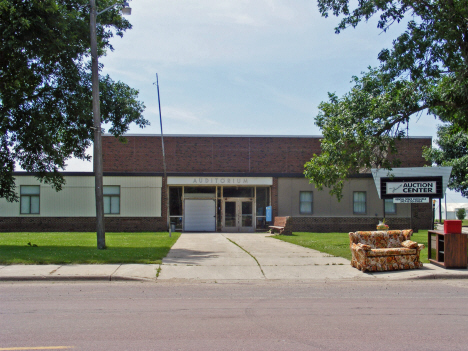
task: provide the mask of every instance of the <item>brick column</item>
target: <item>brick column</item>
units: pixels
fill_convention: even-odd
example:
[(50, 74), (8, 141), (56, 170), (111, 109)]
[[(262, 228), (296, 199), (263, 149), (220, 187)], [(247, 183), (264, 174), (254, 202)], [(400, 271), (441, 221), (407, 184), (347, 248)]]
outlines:
[(278, 216), (278, 179), (279, 178), (275, 177), (273, 179), (273, 185), (271, 191), (271, 196), (272, 214), (273, 218), (277, 216)]
[(412, 204), (413, 208), (412, 212), (413, 215), (412, 222), (413, 229), (416, 233), (420, 229), (430, 229), (432, 224), (432, 202), (427, 204)]

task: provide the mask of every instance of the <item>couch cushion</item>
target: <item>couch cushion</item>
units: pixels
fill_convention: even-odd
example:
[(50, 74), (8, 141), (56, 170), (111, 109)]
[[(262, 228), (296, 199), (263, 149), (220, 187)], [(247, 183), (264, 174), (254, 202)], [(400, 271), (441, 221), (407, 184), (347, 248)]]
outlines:
[(396, 248), (401, 247), (401, 243), (407, 240), (405, 235), (402, 232), (398, 231), (399, 232), (390, 233), (390, 232), (386, 235), (388, 235), (388, 248)]
[(369, 245), (368, 245), (360, 243), (353, 243), (351, 246), (352, 250), (360, 250), (360, 249), (364, 250), (368, 251), (366, 250), (370, 250), (373, 248)]
[(388, 247), (388, 236), (383, 232), (376, 231), (372, 232), (372, 231), (367, 232), (361, 231), (362, 232), (357, 232), (354, 234), (357, 242), (360, 243), (371, 246), (373, 248), (384, 248)]
[(354, 233), (349, 233), (351, 243), (361, 243), (367, 245), (369, 245), (373, 248), (396, 248), (401, 247), (401, 243), (407, 240), (411, 237), (412, 230), (390, 230), (388, 231), (358, 231)]
[(388, 256), (403, 255), (407, 255), (416, 254), (416, 250), (414, 249), (403, 248), (399, 247), (401, 248), (387, 248), (373, 249), (369, 251), (367, 251), (367, 256)]

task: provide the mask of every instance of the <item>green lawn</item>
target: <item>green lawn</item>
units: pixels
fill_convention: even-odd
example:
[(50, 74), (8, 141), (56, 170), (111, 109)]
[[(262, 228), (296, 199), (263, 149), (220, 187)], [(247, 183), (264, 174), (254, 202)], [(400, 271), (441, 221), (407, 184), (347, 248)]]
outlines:
[[(331, 255), (345, 258), (351, 261), (351, 253), (349, 245), (349, 238), (348, 233), (325, 233), (297, 232), (290, 236), (279, 235), (273, 237), (274, 238), (298, 245), (320, 251)], [(419, 233), (414, 233), (411, 239), (412, 240), (425, 245), (425, 249), (421, 250), (420, 260), (424, 263), (428, 263), (427, 254), (427, 230), (420, 230)]]
[(180, 236), (180, 233), (173, 233), (170, 239), (167, 232), (149, 233), (106, 233), (107, 250), (97, 250), (96, 233), (65, 233), (51, 232), (49, 233), (0, 233), (0, 264), (95, 264), (118, 263), (140, 263), (144, 264), (155, 263), (160, 263)]
[[(463, 221), (462, 219), (462, 226), (468, 226), (468, 219), (464, 219)], [(437, 220), (434, 222), (438, 223), (440, 221)]]

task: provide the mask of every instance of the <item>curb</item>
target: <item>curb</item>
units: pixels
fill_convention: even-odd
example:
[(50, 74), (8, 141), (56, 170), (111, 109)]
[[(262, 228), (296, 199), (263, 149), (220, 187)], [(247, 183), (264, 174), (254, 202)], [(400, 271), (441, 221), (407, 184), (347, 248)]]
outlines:
[[(61, 282), (84, 281), (123, 281), (156, 282), (158, 279), (116, 276), (115, 277), (109, 276), (31, 276), (12, 276), (8, 277), (0, 277), (0, 282), (19, 282), (23, 281), (26, 282), (41, 281), (46, 282), (57, 281)], [(399, 281), (422, 280), (440, 280), (447, 279), (445, 280), (458, 279), (468, 279), (468, 273), (464, 274), (430, 274), (421, 276), (386, 278), (381, 278), (373, 276), (371, 277), (361, 277), (341, 279), (333, 279), (328, 277), (321, 279), (301, 279), (301, 282), (310, 282), (326, 280), (341, 281)], [(286, 280), (276, 279), (262, 279), (261, 282), (270, 281), (283, 281), (292, 282), (295, 280), (284, 279)], [(179, 279), (183, 281), (191, 282), (198, 281), (197, 279)], [(247, 279), (244, 281), (255, 281), (257, 280)], [(245, 280), (237, 280), (241, 282)]]
[(424, 280), (425, 279), (468, 279), (468, 273), (466, 274), (432, 274), (424, 276), (420, 276), (411, 278), (412, 279)]
[(46, 282), (55, 281), (114, 281), (143, 281), (152, 282), (156, 281), (156, 278), (154, 279), (131, 277), (115, 276), (117, 277), (107, 276), (17, 276), (1, 277), (0, 275), (0, 282), (28, 281), (42, 281)]

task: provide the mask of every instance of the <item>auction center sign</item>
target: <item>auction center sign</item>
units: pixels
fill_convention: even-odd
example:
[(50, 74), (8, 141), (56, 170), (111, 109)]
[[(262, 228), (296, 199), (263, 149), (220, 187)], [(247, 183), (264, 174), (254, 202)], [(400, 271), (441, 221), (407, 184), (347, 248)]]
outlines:
[[(417, 198), (426, 197), (430, 199), (443, 197), (442, 188), (442, 177), (395, 177), (391, 178), (380, 178), (381, 186), (381, 198), (387, 199), (400, 198)], [(408, 200), (409, 201), (399, 200), (402, 203), (421, 203), (420, 200)]]
[(423, 181), (419, 182), (386, 182), (386, 194), (388, 195), (392, 194), (407, 195), (421, 194), (432, 195), (436, 194), (436, 181)]

